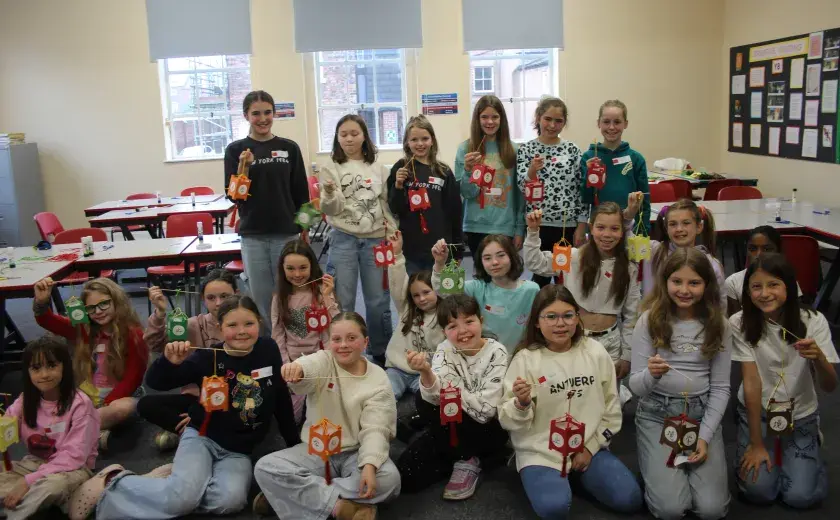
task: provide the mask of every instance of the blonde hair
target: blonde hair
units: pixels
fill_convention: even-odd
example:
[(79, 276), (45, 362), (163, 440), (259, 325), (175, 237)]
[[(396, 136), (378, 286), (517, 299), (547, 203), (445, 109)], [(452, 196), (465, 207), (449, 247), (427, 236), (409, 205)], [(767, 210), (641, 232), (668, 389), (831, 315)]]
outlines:
[(615, 99), (612, 100), (609, 100), (603, 103), (599, 109), (599, 113), (598, 118), (600, 119), (602, 117), (604, 109), (609, 107), (621, 109), (623, 116), (626, 122), (628, 119), (628, 114), (627, 107), (622, 101)]
[(428, 156), (430, 168), (433, 174), (438, 173), (440, 177), (445, 178), (450, 168), (444, 163), (437, 160), (437, 156), (439, 149), (438, 144), (434, 130), (431, 124), (423, 114), (410, 118), (405, 128), (403, 139), (403, 148), (405, 155), (404, 161), (406, 165), (410, 161), (412, 154), (408, 142), (411, 130), (415, 128), (427, 131), (431, 137), (432, 144), (429, 149)]
[[(110, 298), (114, 311), (112, 326), (110, 347), (106, 352), (106, 375), (116, 379), (121, 379), (125, 370), (125, 362), (127, 355), (129, 334), (132, 329), (141, 327), (140, 320), (124, 290), (112, 280), (107, 278), (97, 278), (86, 283), (83, 288), (80, 299), (86, 304), (87, 298), (93, 292), (99, 293)], [(89, 325), (82, 325), (87, 328), (88, 340), (86, 344), (81, 334), (78, 335), (73, 355), (73, 368), (76, 379), (79, 384), (92, 379), (93, 365), (93, 354), (97, 337), (101, 331), (101, 327), (92, 321)]]

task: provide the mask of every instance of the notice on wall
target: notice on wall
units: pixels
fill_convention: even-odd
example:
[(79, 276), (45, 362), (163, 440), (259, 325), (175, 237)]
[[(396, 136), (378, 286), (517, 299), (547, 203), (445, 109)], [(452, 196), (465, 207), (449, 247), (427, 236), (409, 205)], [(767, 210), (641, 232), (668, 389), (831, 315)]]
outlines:
[(750, 146), (753, 148), (761, 148), (761, 142), (762, 124), (751, 124), (750, 133)]
[(275, 103), (274, 108), (274, 119), (295, 119), (295, 102), (282, 102), (280, 103)]
[(813, 127), (817, 126), (818, 121), (819, 109), (819, 100), (807, 100), (805, 108), (805, 126), (809, 126)]
[(768, 144), (768, 152), (772, 155), (779, 155), (780, 144), (781, 128), (779, 127), (769, 127)]
[(760, 92), (752, 92), (751, 97), (751, 119), (758, 119), (762, 118), (762, 105), (763, 93), (759, 91)]
[(790, 96), (790, 107), (789, 120), (802, 120), (803, 97), (803, 93), (792, 93)]
[(451, 93), (447, 94), (421, 94), (422, 113), (425, 115), (446, 115), (458, 113), (458, 106), (457, 93)]
[(800, 127), (786, 127), (786, 138), (785, 140), (786, 144), (799, 144)]
[(832, 80), (827, 80), (823, 81), (822, 92), (822, 113), (837, 113), (837, 92), (838, 82), (837, 78)]
[(827, 148), (831, 148), (832, 146), (833, 129), (833, 125), (824, 125), (822, 128), (822, 146)]
[(803, 83), (805, 63), (805, 58), (796, 58), (791, 61), (790, 74), (790, 89), (799, 89), (803, 88)]
[(763, 67), (750, 68), (750, 87), (763, 87), (765, 83), (765, 68)]
[(820, 95), (820, 87), (821, 65), (820, 63), (808, 65), (806, 76), (806, 96), (811, 97)]
[(810, 33), (810, 44), (809, 48), (808, 59), (820, 59), (822, 56), (823, 40), (824, 32), (820, 32)]
[(746, 93), (746, 75), (737, 75), (732, 77), (732, 87), (731, 87), (733, 95), (742, 95)]
[(803, 133), (802, 146), (802, 157), (811, 158), (817, 158), (817, 151), (819, 132), (815, 129), (805, 129)]
[(733, 146), (739, 148), (743, 147), (743, 123), (733, 123)]

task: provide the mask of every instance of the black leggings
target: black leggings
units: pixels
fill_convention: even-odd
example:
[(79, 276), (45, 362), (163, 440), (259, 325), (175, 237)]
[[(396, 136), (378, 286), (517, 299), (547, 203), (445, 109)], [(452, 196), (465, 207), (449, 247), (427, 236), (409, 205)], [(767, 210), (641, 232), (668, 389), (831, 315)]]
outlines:
[[(554, 244), (558, 242), (565, 236), (566, 241), (573, 245), (576, 227), (553, 227), (542, 225), (539, 232), (541, 243), (541, 251), (552, 251)], [(534, 274), (531, 279), (541, 287), (544, 287), (552, 282), (552, 278)]]
[(174, 428), (183, 420), (182, 414), (188, 412), (189, 407), (197, 402), (198, 398), (192, 395), (184, 394), (155, 394), (153, 395), (146, 395), (139, 400), (137, 406), (137, 411), (140, 416), (147, 421), (158, 426), (163, 429), (173, 433), (177, 433)]
[(396, 463), (402, 479), (402, 491), (415, 492), (426, 488), (448, 477), (452, 470), (454, 462), (469, 459), (475, 456), (481, 458), (483, 470), (504, 460), (508, 435), (495, 417), (486, 424), (479, 423), (466, 414), (462, 412), (463, 422), (457, 425), (458, 447), (451, 447), (449, 428), (455, 425), (441, 426), (440, 421), (440, 408), (423, 400), (419, 391), (415, 395), (417, 411), (422, 421), (427, 424), (425, 431), (409, 444)]

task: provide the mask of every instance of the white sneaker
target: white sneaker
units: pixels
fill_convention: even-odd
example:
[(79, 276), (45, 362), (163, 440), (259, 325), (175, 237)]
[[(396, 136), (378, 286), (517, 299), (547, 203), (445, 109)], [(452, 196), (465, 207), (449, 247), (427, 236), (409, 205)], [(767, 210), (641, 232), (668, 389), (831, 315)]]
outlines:
[(619, 395), (621, 407), (623, 408), (625, 404), (631, 400), (633, 396), (632, 392), (624, 385), (619, 385)]

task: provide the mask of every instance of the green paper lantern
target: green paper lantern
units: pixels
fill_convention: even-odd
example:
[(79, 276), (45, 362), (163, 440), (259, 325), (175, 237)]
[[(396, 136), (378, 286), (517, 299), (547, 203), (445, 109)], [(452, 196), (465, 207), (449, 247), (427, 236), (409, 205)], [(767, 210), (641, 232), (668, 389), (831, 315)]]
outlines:
[(465, 270), (454, 261), (445, 266), (440, 275), (440, 293), (444, 295), (460, 294), (464, 292), (465, 274)]
[(65, 303), (66, 310), (72, 326), (90, 323), (89, 318), (82, 301), (75, 296), (71, 296)]
[(167, 317), (166, 329), (169, 342), (177, 341), (188, 341), (188, 334), (187, 325), (188, 317), (184, 314), (182, 310), (178, 308), (174, 312), (170, 312)]
[(302, 205), (299, 212), (296, 214), (294, 222), (302, 228), (308, 230), (316, 224), (321, 217), (321, 212), (317, 209), (314, 206), (311, 202), (309, 202)]

